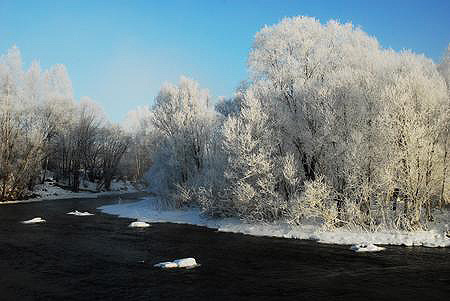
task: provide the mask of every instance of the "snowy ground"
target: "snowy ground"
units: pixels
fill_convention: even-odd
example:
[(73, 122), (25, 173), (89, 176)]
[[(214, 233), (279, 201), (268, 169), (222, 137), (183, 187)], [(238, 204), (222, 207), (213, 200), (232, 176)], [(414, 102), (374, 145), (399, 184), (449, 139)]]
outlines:
[(341, 244), (349, 245), (360, 244), (368, 245), (373, 244), (436, 247), (450, 247), (450, 239), (446, 237), (445, 232), (449, 229), (450, 217), (450, 212), (448, 211), (437, 216), (435, 225), (428, 231), (407, 232), (399, 231), (382, 231), (374, 233), (359, 231), (352, 231), (339, 229), (334, 231), (322, 231), (318, 225), (302, 225), (294, 227), (284, 223), (272, 224), (248, 224), (236, 218), (210, 219), (201, 216), (199, 209), (177, 210), (159, 210), (154, 199), (150, 198), (146, 198), (142, 200), (134, 203), (101, 206), (99, 209), (103, 212), (129, 218), (135, 218), (140, 221), (153, 222), (166, 222), (197, 225), (217, 229), (224, 232), (232, 232), (248, 234), (258, 236), (271, 236), (288, 238), (305, 239), (315, 240), (322, 243)]
[[(76, 193), (69, 190), (66, 190), (47, 182), (43, 184), (36, 185), (35, 190), (32, 192), (40, 196), (24, 200), (5, 202), (0, 202), (0, 204), (8, 204), (23, 203), (36, 202), (46, 200), (64, 199), (75, 198), (89, 198), (115, 194), (119, 193), (130, 193), (137, 192), (136, 188), (129, 182), (112, 182), (111, 187), (111, 191), (93, 192), (87, 191), (83, 191)], [(80, 188), (95, 191), (95, 183), (85, 182), (85, 184), (82, 184)]]

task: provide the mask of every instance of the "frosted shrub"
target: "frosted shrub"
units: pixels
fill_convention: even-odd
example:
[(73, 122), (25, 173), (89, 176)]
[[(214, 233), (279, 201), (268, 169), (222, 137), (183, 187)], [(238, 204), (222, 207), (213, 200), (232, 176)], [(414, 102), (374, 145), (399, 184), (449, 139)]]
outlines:
[(335, 227), (340, 223), (336, 199), (336, 194), (332, 186), (326, 183), (323, 176), (319, 176), (316, 180), (305, 182), (305, 188), (304, 197), (302, 200), (303, 213), (308, 217), (315, 217), (320, 219), (327, 230)]
[(285, 211), (283, 203), (285, 202), (280, 196), (276, 188), (278, 180), (277, 174), (281, 169), (275, 156), (276, 137), (269, 116), (265, 114), (258, 99), (253, 95), (252, 91), (247, 91), (239, 116), (228, 118), (224, 125), (224, 149), (228, 159), (225, 170), (225, 177), (230, 186), (230, 201), (237, 214), (242, 218), (257, 221), (273, 221), (283, 216)]

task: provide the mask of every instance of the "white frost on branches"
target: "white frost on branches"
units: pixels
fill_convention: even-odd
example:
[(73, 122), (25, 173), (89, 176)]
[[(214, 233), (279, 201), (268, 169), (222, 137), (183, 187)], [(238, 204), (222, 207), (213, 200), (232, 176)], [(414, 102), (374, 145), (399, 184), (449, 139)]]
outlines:
[(159, 134), (160, 144), (152, 174), (156, 186), (170, 200), (174, 200), (177, 206), (188, 200), (199, 205), (208, 215), (237, 216), (246, 220), (268, 222), (282, 219), (296, 225), (305, 219), (320, 219), (326, 228), (345, 226), (373, 231), (383, 228), (410, 230), (424, 228), (433, 218), (432, 209), (448, 202), (448, 183), (446, 179), (448, 161), (449, 95), (448, 84), (449, 56), (447, 52), (442, 65), (436, 66), (431, 60), (408, 51), (397, 52), (381, 48), (376, 39), (349, 23), (344, 24), (334, 21), (323, 24), (311, 17), (286, 18), (276, 25), (263, 27), (256, 35), (249, 57), (250, 78), (233, 99), (220, 101), (215, 107), (221, 114), (219, 118), (210, 111), (209, 98), (191, 81), (182, 78), (180, 86), (167, 85), (163, 87), (153, 110), (155, 127)]

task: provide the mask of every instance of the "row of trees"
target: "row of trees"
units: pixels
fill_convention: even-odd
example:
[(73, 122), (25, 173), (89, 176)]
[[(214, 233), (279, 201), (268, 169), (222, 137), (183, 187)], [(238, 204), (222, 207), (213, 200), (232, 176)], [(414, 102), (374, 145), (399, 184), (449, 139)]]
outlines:
[(312, 17), (295, 17), (286, 19), (257, 33), (249, 57), (250, 78), (240, 86), (234, 99), (222, 100), (213, 110), (208, 92), (199, 88), (196, 82), (182, 77), (179, 86), (167, 85), (162, 88), (152, 112), (152, 127), (157, 143), (152, 153), (153, 166), (149, 178), (153, 187), (173, 206), (197, 204), (209, 215), (236, 216), (253, 221), (286, 220), (296, 225), (306, 218), (319, 218), (326, 227), (353, 226), (374, 230), (383, 227), (412, 230), (420, 228), (433, 218), (432, 211), (449, 201), (448, 178), (449, 86), (450, 48), (440, 66), (425, 57), (408, 51), (399, 52), (381, 48), (376, 39), (351, 25), (331, 21), (324, 25)]
[(35, 184), (43, 182), (50, 172), (60, 184), (67, 186), (74, 191), (79, 191), (82, 180), (89, 180), (97, 183), (97, 189), (109, 189), (114, 176), (126, 176), (136, 179), (136, 175), (124, 171), (120, 164), (127, 165), (136, 151), (129, 146), (137, 145), (130, 132), (125, 132), (122, 128), (107, 121), (100, 107), (88, 97), (74, 102), (71, 82), (64, 66), (59, 64), (47, 70), (42, 70), (37, 62), (33, 62), (28, 70), (24, 70), (19, 49), (14, 46), (0, 59), (0, 201), (5, 201), (23, 198), (32, 191)]
[(50, 171), (58, 181), (77, 191), (84, 178), (97, 183), (98, 189), (109, 189), (113, 178), (120, 177), (140, 181), (151, 165), (147, 178), (152, 189), (172, 206), (197, 205), (207, 214), (217, 216), (238, 216), (246, 220), (269, 222), (283, 219), (295, 225), (309, 218), (319, 219), (329, 228), (345, 225), (349, 227), (362, 227), (372, 231), (382, 227), (412, 230), (420, 228), (433, 218), (433, 209), (449, 202), (448, 178), (450, 57), (450, 48), (439, 65), (421, 55), (406, 51), (398, 52), (380, 47), (376, 39), (351, 25), (331, 21), (324, 25), (314, 18), (297, 17), (286, 19), (257, 33), (249, 57), (249, 78), (240, 85), (233, 98), (220, 100), (214, 107), (207, 90), (201, 89), (196, 81), (183, 77), (178, 85), (167, 84), (162, 87), (153, 108), (142, 107), (130, 112), (121, 126), (110, 124), (97, 104), (88, 98), (74, 102), (71, 83), (64, 66), (58, 65), (43, 71), (36, 62), (23, 71), (19, 50), (14, 46), (0, 61), (0, 201), (22, 198)]

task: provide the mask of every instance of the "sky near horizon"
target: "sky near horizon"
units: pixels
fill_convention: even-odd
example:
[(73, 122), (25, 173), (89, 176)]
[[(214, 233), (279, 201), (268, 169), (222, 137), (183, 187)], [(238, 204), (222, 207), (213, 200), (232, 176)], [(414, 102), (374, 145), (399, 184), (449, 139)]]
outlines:
[(247, 77), (246, 61), (255, 33), (265, 25), (275, 24), (286, 16), (305, 15), (315, 17), (324, 23), (331, 19), (352, 23), (359, 26), (370, 35), (375, 36), (383, 47), (397, 50), (408, 49), (426, 56), (438, 63), (450, 40), (450, 0), (437, 0), (419, 1), (413, 0), (343, 1), (235, 0), (160, 1), (114, 0), (53, 0), (0, 0), (0, 54), (4, 54), (13, 44), (20, 48), (25, 66), (38, 59), (44, 69), (56, 64), (65, 64), (71, 78), (76, 98), (88, 96), (100, 103), (109, 117), (116, 122), (121, 121), (129, 110), (145, 105), (152, 105), (161, 85), (165, 82), (177, 83), (182, 74), (195, 79), (214, 96), (231, 96), (241, 80)]

